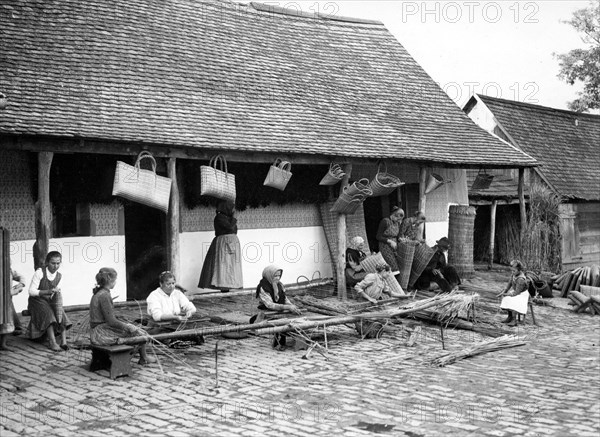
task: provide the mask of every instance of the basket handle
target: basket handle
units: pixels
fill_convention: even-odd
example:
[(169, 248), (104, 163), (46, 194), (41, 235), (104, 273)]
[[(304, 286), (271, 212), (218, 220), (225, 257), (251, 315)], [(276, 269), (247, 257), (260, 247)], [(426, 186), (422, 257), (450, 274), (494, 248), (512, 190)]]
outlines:
[(288, 161), (286, 161), (280, 160), (280, 162), (278, 166), (278, 168), (284, 171), (288, 171), (288, 173), (291, 169), (291, 163)]
[[(378, 167), (377, 174), (384, 173), (382, 174), (387, 174), (387, 164), (384, 160), (380, 160), (378, 163)], [(382, 173), (381, 169), (382, 163), (384, 167), (384, 171)]]
[(150, 152), (146, 151), (141, 151), (136, 159), (135, 166), (138, 171), (140, 168), (141, 160), (146, 159), (151, 159), (151, 164), (152, 170), (155, 174), (156, 172), (156, 168), (157, 164), (155, 159)]
[(218, 169), (225, 172), (226, 173), (228, 173), (227, 162), (225, 158), (221, 155), (217, 155), (212, 157), (209, 163), (209, 166), (211, 166), (215, 169)]
[(311, 280), (307, 277), (303, 275), (301, 275), (297, 277), (297, 285), (301, 285), (300, 283), (300, 279), (305, 277), (307, 284), (310, 284)]
[(312, 277), (312, 281), (316, 280), (315, 279), (315, 276), (317, 274), (318, 274), (318, 278), (316, 278), (318, 280), (322, 279), (321, 271), (317, 270), (313, 273)]

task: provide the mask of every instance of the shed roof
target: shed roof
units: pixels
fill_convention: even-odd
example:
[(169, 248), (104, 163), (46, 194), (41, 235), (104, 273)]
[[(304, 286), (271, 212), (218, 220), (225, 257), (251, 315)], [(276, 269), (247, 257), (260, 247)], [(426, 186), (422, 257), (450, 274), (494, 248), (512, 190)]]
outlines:
[(557, 109), (537, 105), (479, 95), (478, 96), (492, 113), (501, 127), (522, 150), (536, 159), (542, 165), (538, 170), (558, 193), (566, 197), (587, 200), (600, 200), (600, 165), (598, 165), (598, 153), (600, 141), (600, 116)]
[(301, 13), (254, 3), (248, 5), (216, 0), (130, 0), (126, 1), (74, 0), (14, 0), (0, 4), (0, 91), (7, 95), (9, 104), (0, 117), (0, 133), (85, 138), (248, 152), (285, 152), (355, 158), (381, 158), (404, 159), (462, 166), (519, 167), (537, 165), (534, 159), (477, 127), (425, 72), (380, 22)]

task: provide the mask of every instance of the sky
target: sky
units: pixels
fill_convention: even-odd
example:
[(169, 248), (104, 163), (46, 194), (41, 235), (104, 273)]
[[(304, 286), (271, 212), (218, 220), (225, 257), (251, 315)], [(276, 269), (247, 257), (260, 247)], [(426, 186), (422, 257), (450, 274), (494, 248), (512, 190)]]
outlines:
[(582, 89), (582, 84), (569, 85), (557, 77), (559, 66), (552, 53), (565, 53), (573, 49), (587, 47), (572, 26), (560, 21), (571, 19), (574, 11), (588, 6), (590, 1), (403, 1), (399, 0), (379, 1), (352, 0), (348, 1), (288, 1), (277, 2), (262, 0), (263, 3), (298, 9), (298, 4), (303, 11), (380, 20), (424, 69), (461, 108), (474, 92), (482, 94), (567, 110), (567, 102), (576, 98), (576, 93)]

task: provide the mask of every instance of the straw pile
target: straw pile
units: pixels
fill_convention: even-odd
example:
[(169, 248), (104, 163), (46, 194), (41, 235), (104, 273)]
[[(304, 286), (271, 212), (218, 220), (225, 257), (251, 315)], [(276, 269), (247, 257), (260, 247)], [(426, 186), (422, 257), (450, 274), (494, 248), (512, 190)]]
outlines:
[(527, 343), (515, 335), (506, 335), (495, 339), (484, 341), (464, 350), (445, 354), (430, 361), (430, 365), (439, 367), (443, 367), (447, 365), (452, 364), (460, 360), (470, 357), (490, 352), (494, 352), (500, 350), (524, 345)]

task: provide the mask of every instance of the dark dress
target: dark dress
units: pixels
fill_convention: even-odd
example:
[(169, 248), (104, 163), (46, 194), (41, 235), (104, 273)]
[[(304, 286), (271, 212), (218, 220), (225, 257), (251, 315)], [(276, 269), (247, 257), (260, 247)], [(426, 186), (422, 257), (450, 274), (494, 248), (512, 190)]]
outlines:
[(385, 218), (380, 221), (377, 233), (376, 238), (379, 243), (379, 250), (387, 264), (390, 266), (392, 273), (395, 273), (399, 271), (399, 265), (397, 257), (397, 251), (390, 246), (387, 241), (388, 240), (398, 241), (398, 236), (400, 228), (400, 225), (389, 218)]
[[(61, 333), (63, 329), (69, 329), (72, 325), (63, 308), (62, 303), (62, 297), (61, 293), (56, 293), (53, 297), (41, 296), (30, 296), (28, 302), (28, 311), (30, 312), (31, 318), (27, 331), (27, 337), (31, 339), (37, 339), (45, 335), (47, 330), (51, 325), (55, 325), (55, 334)], [(47, 271), (45, 267), (41, 269), (43, 275), (38, 287), (39, 290), (48, 290), (57, 287), (61, 279), (61, 274), (57, 272), (54, 280), (50, 281), (47, 276)]]
[[(268, 280), (262, 278), (256, 289), (256, 296), (259, 300), (258, 309), (262, 311), (268, 311), (269, 309), (261, 299), (260, 294), (262, 290), (269, 294), (273, 303), (280, 305), (289, 304), (283, 285), (279, 282), (277, 283), (278, 289), (278, 294), (276, 298), (274, 291), (273, 286)], [(274, 333), (273, 346), (275, 347), (285, 347), (287, 336), (285, 333)], [(253, 318), (249, 323), (254, 323)]]
[(243, 287), (243, 282), (241, 262), (241, 246), (237, 235), (237, 221), (233, 214), (232, 210), (229, 215), (226, 211), (218, 210), (214, 220), (215, 236), (210, 246), (205, 258), (198, 285), (201, 288), (209, 288), (227, 290), (241, 288)]
[(102, 288), (93, 295), (90, 304), (89, 317), (90, 315), (90, 340), (92, 344), (101, 345), (113, 345), (117, 344), (119, 338), (130, 337), (138, 335), (127, 330), (127, 324), (118, 320), (115, 316), (113, 302), (111, 298), (110, 293), (107, 289)]
[[(428, 289), (432, 281), (438, 284), (443, 292), (450, 292), (456, 285), (460, 285), (461, 281), (456, 269), (452, 266), (447, 264), (444, 252), (439, 247), (435, 246), (436, 251), (425, 269), (419, 278), (416, 283), (416, 287), (420, 289)], [(443, 276), (443, 277), (433, 275), (433, 269), (439, 270)]]

